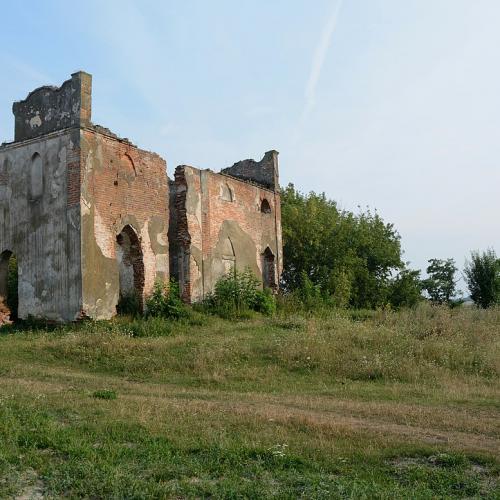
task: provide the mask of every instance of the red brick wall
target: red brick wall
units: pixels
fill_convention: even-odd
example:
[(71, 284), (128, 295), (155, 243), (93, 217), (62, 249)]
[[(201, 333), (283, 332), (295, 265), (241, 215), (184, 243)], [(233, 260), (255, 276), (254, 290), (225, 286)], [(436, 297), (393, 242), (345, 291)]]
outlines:
[[(144, 263), (144, 295), (147, 296), (152, 290), (156, 278), (168, 279), (168, 184), (165, 161), (156, 154), (141, 150), (125, 141), (90, 130), (82, 130), (82, 194), (81, 198), (83, 225), (82, 237), (96, 241), (83, 241), (84, 291), (84, 301), (92, 307), (92, 303), (98, 299), (109, 303), (101, 308), (106, 311), (112, 310), (118, 291), (116, 253), (116, 237), (126, 224), (132, 226), (140, 240)], [(100, 312), (92, 316), (110, 316), (105, 312)], [(107, 287), (107, 293), (98, 291), (99, 286), (103, 289)], [(94, 272), (92, 267), (99, 267), (99, 273)]]
[[(184, 297), (188, 300), (198, 300), (212, 288), (221, 271), (217, 258), (220, 262), (220, 248), (224, 224), (228, 221), (235, 223), (244, 234), (248, 246), (243, 256), (236, 252), (236, 266), (240, 269), (249, 266), (260, 279), (262, 275), (262, 254), (268, 245), (275, 257), (277, 275), (281, 274), (282, 264), (280, 206), (279, 193), (265, 189), (255, 184), (224, 175), (189, 167), (179, 167), (176, 172), (177, 197), (176, 210), (177, 215), (182, 214), (177, 233), (178, 241), (183, 243), (185, 253), (187, 253), (186, 272), (184, 283)], [(224, 184), (228, 186), (232, 193), (232, 201), (226, 201), (221, 195)], [(261, 202), (265, 197), (271, 208), (271, 213), (266, 214), (261, 212)], [(231, 241), (234, 245), (239, 236), (230, 236)]]

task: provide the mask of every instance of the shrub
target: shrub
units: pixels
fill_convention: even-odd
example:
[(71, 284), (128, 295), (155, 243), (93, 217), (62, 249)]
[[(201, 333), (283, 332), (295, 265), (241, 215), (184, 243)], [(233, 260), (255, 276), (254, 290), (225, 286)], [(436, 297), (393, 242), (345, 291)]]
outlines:
[(299, 311), (310, 313), (318, 312), (329, 307), (334, 308), (337, 302), (335, 297), (329, 296), (323, 293), (319, 285), (315, 285), (305, 272), (301, 272), (299, 286), (292, 291), (279, 296), (279, 310), (284, 314), (295, 313)]
[(267, 288), (263, 290), (257, 290), (254, 303), (252, 308), (258, 312), (259, 312), (269, 316), (273, 315), (276, 311), (276, 300), (270, 289)]
[(423, 300), (422, 293), (422, 282), (420, 276), (420, 270), (402, 269), (390, 284), (389, 289), (388, 299), (391, 306), (397, 309), (405, 307), (414, 307)]
[(208, 296), (204, 302), (205, 309), (222, 317), (227, 318), (243, 317), (248, 315), (252, 311), (257, 311), (266, 314), (272, 314), (275, 309), (275, 300), (269, 290), (259, 290), (260, 283), (249, 268), (242, 272), (235, 271), (227, 274), (219, 279), (215, 285), (213, 293)]
[(153, 292), (146, 302), (146, 312), (147, 316), (168, 318), (171, 319), (180, 319), (185, 317), (188, 315), (188, 311), (180, 296), (180, 289), (178, 283), (172, 279), (168, 285), (160, 281), (156, 281)]

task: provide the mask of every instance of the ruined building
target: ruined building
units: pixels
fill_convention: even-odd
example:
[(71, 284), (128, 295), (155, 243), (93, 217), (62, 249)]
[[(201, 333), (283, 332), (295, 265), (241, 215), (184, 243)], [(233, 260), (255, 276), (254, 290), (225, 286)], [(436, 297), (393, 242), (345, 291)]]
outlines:
[(167, 281), (170, 276), (178, 279), (184, 301), (189, 302), (201, 300), (213, 287), (218, 278), (231, 270), (250, 268), (266, 287), (277, 288), (282, 265), (280, 205), (277, 151), (269, 151), (260, 162), (245, 160), (217, 173), (188, 166), (178, 166), (171, 181), (167, 176), (166, 162), (159, 155), (139, 149), (128, 141), (91, 122), (91, 75), (79, 71), (60, 87), (41, 87), (30, 93), (25, 100), (14, 103), (15, 140), (0, 146), (0, 317), (9, 301), (9, 263), (14, 255), (17, 260), (17, 313), (20, 318), (34, 317), (57, 321), (71, 321), (85, 317), (103, 319), (115, 316), (119, 300), (134, 297), (142, 307), (156, 280)]

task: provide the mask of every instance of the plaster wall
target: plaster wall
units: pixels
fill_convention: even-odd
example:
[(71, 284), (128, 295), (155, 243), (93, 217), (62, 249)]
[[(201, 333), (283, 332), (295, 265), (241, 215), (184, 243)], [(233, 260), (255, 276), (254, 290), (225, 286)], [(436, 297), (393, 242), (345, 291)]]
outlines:
[(18, 316), (26, 319), (29, 315), (55, 321), (70, 321), (80, 317), (82, 296), (81, 292), (80, 253), (80, 206), (75, 201), (75, 193), (78, 189), (78, 183), (74, 183), (74, 171), (79, 169), (79, 129), (51, 133), (39, 138), (4, 145), (0, 147), (0, 252), (11, 250), (17, 256), (19, 279), (18, 289), (19, 299)]

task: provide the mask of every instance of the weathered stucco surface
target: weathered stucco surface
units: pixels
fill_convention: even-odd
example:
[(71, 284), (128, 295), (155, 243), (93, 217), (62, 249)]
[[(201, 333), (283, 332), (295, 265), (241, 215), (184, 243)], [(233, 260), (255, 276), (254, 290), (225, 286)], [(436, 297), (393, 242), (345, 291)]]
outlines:
[[(56, 132), (42, 138), (7, 145), (0, 148), (0, 165), (2, 169), (0, 180), (0, 253), (8, 249), (17, 256), (19, 277), (19, 317), (24, 318), (31, 316), (55, 320), (69, 321), (79, 317), (81, 306), (80, 240), (80, 222), (79, 205), (70, 205), (68, 197), (69, 166), (78, 158), (79, 130)], [(36, 164), (42, 165), (41, 177)]]
[(53, 131), (78, 126), (90, 126), (91, 112), (91, 75), (84, 72), (77, 72), (59, 88), (50, 86), (41, 87), (33, 91), (22, 101), (13, 103), (13, 111), (15, 118), (15, 142), (20, 141), (44, 135)]

